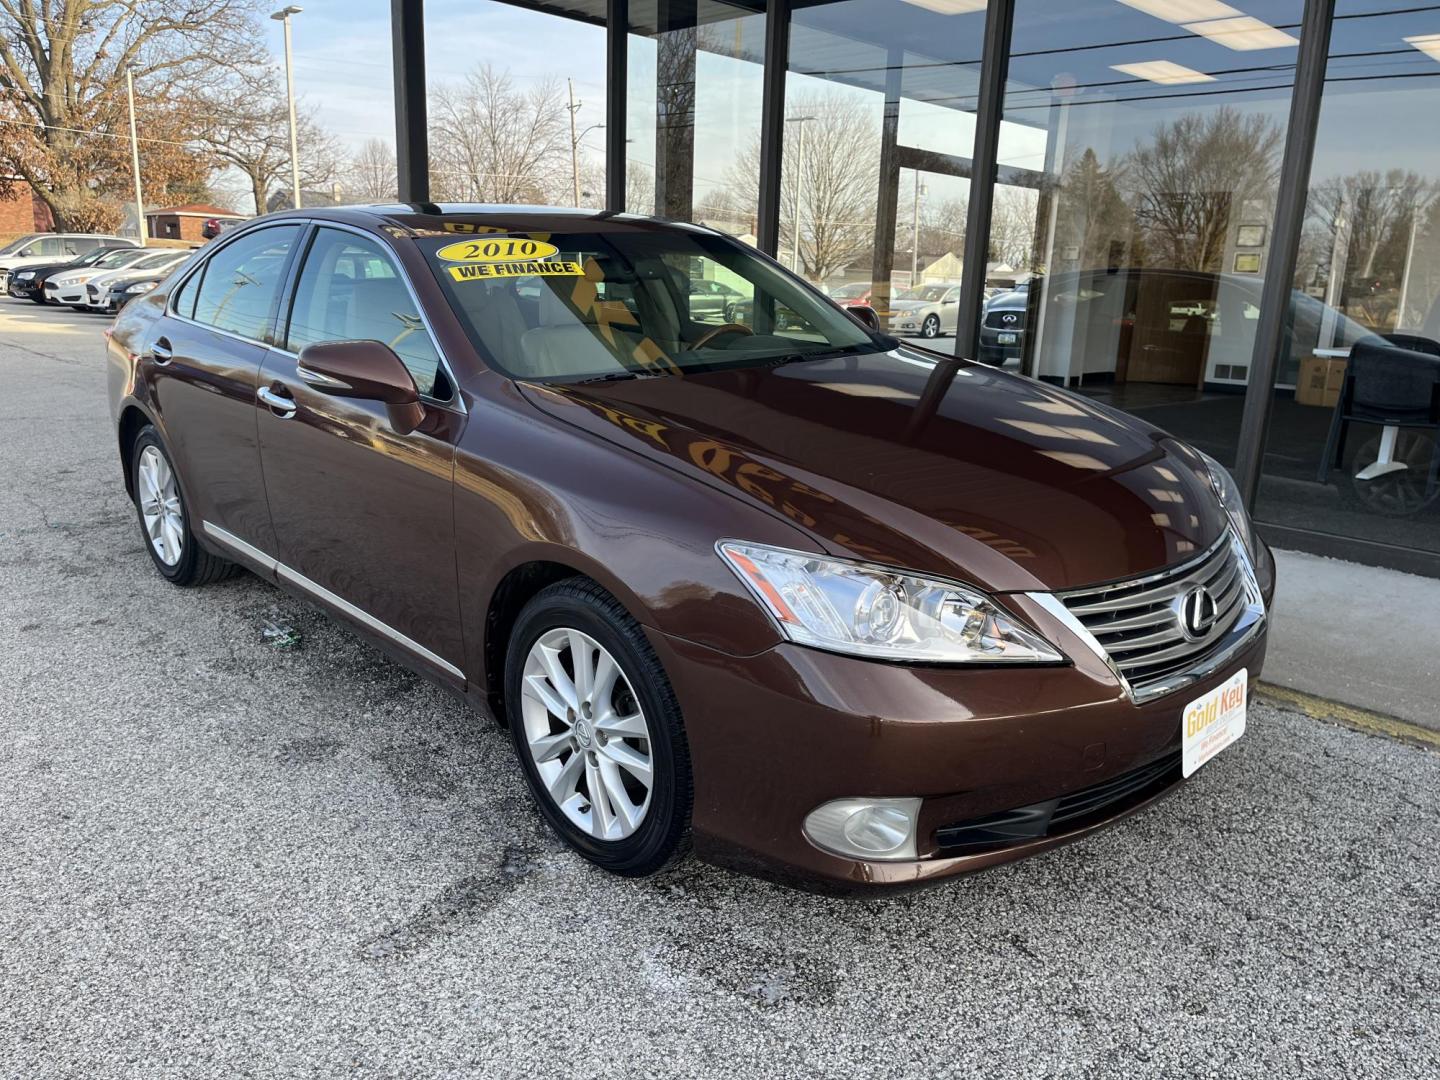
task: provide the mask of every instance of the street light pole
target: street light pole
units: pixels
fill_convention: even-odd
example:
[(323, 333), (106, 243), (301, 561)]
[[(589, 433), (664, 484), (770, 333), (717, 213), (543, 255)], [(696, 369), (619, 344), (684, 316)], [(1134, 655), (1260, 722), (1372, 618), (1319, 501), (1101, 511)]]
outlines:
[(804, 123), (814, 120), (815, 116), (800, 116), (798, 117), (786, 118), (786, 122), (793, 122), (800, 125), (797, 137), (797, 159), (795, 189), (795, 200), (792, 209), (792, 252), (790, 265), (791, 271), (797, 271), (799, 260), (800, 234), (800, 201), (803, 190), (805, 160), (804, 151)]
[(921, 195), (927, 192), (921, 183), (919, 170), (914, 171), (914, 196), (912, 212), (912, 273), (910, 285), (912, 289), (918, 285), (918, 247), (919, 225), (919, 208)]
[(290, 20), (291, 16), (301, 13), (303, 9), (294, 5), (290, 5), (269, 16), (283, 24), (289, 122), (290, 157), (293, 203), (296, 210), (301, 208), (301, 186), (298, 156), (298, 147), (292, 53), (291, 24)]
[(573, 78), (567, 78), (567, 84), (569, 103), (568, 109), (569, 113), (572, 165), (573, 207), (580, 208), (580, 191), (578, 165), (578, 137), (576, 131), (576, 114), (578, 107), (574, 97), (573, 88)]
[(132, 163), (137, 220), (137, 235), (143, 247), (148, 241), (148, 229), (143, 206), (143, 202), (133, 85), (133, 74), (136, 64), (132, 62), (126, 65), (126, 76)]

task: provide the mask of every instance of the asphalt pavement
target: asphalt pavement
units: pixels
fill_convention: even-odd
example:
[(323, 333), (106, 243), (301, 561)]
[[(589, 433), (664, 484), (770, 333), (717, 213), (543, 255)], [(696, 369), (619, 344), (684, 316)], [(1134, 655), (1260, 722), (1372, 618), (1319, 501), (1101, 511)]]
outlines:
[(1162, 804), (1079, 845), (914, 895), (869, 902), (814, 898), (691, 862), (653, 881), (610, 878), (562, 850), (538, 822), (503, 734), (311, 609), (249, 576), (200, 590), (173, 589), (153, 573), (121, 483), (107, 415), (99, 320), (0, 298), (0, 987), (0, 1077), (1136, 1077), (1440, 1077), (1440, 755), (1257, 703), (1246, 735)]

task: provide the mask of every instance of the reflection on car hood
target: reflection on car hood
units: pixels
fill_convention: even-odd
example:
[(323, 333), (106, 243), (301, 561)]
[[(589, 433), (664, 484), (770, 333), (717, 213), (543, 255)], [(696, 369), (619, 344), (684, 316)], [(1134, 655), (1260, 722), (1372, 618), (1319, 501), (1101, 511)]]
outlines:
[(1126, 577), (1190, 557), (1220, 536), (1224, 520), (1195, 453), (1147, 424), (1062, 390), (976, 364), (942, 362), (903, 348), (892, 352), (764, 368), (579, 385), (523, 384), (526, 395), (553, 415), (775, 511), (807, 531), (832, 553), (973, 581), (994, 591), (1057, 589)]
[(900, 312), (908, 312), (917, 310), (923, 308), (933, 306), (935, 302), (930, 301), (910, 300), (902, 300), (898, 299), (890, 302), (890, 310)]

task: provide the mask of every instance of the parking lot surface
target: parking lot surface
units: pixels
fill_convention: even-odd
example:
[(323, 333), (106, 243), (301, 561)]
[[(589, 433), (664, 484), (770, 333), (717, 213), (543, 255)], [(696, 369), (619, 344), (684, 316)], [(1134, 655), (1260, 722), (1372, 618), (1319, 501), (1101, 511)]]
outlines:
[(922, 893), (864, 903), (812, 897), (690, 862), (654, 881), (616, 880), (564, 852), (537, 821), (503, 733), (298, 601), (249, 576), (199, 590), (174, 589), (153, 572), (123, 490), (107, 413), (99, 319), (0, 298), (0, 829), (0, 1075), (8, 1077), (627, 1077), (1440, 1077), (1440, 755), (1255, 704), (1247, 734), (1161, 805), (1079, 845)]

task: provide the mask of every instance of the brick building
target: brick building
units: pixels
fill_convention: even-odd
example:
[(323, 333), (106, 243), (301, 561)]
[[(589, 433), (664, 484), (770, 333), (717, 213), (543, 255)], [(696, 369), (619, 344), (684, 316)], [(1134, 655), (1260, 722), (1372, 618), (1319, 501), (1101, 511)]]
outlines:
[(241, 220), (243, 216), (226, 209), (206, 204), (187, 204), (179, 206), (146, 211), (148, 234), (152, 239), (168, 239), (195, 242), (202, 242), (205, 238), (202, 234), (204, 223), (213, 218), (232, 221)]
[(9, 181), (9, 194), (0, 195), (0, 237), (12, 237), (30, 233), (54, 230), (54, 223), (48, 207), (33, 191), (28, 181), (13, 176)]

